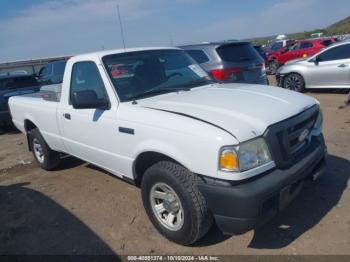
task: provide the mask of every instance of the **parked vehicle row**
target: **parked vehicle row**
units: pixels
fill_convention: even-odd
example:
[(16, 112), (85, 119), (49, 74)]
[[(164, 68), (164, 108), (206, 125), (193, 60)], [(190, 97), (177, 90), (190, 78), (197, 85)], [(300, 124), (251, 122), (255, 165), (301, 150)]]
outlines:
[(186, 51), (197, 63), (201, 65), (203, 69), (217, 80), (221, 82), (263, 84), (268, 84), (264, 61), (263, 59), (249, 42), (233, 41), (226, 41), (222, 42), (212, 42), (181, 46), (180, 47)]
[(62, 83), (63, 79), (63, 75), (66, 63), (66, 61), (55, 61), (48, 64), (41, 68), (39, 72), (38, 76), (33, 75), (29, 75), (26, 71), (13, 71), (13, 72), (0, 75), (0, 127), (8, 126), (12, 123), (11, 118), (8, 107), (8, 99), (13, 96), (15, 96), (32, 93), (38, 92), (42, 86)]
[(276, 76), (278, 85), (287, 89), (303, 92), (307, 88), (350, 88), (350, 42), (340, 42), (332, 45), (313, 56), (290, 62), (285, 65), (278, 70)]
[[(192, 244), (207, 233), (214, 221), (223, 232), (228, 234), (242, 233), (270, 219), (289, 204), (296, 196), (307, 179), (316, 179), (322, 172), (327, 154), (322, 133), (322, 114), (317, 100), (299, 93), (275, 87), (238, 83), (216, 82), (212, 76), (221, 77), (227, 73), (215, 71), (235, 67), (248, 67), (251, 63), (260, 69), (243, 70), (242, 75), (234, 76), (257, 82), (265, 78), (260, 65), (262, 58), (256, 58), (256, 51), (247, 43), (230, 43), (187, 47), (187, 51), (204, 49), (209, 59), (215, 58), (221, 65), (217, 68), (211, 59), (206, 68), (211, 75), (201, 68), (184, 50), (176, 48), (144, 48), (106, 51), (77, 56), (68, 60), (60, 93), (56, 100), (37, 94), (11, 97), (9, 102), (14, 124), (27, 136), (29, 147), (38, 165), (47, 170), (53, 170), (60, 164), (61, 154), (72, 155), (94, 164), (117, 176), (141, 187), (143, 204), (149, 218), (158, 231), (172, 241), (185, 245)], [(128, 73), (114, 74), (115, 66), (127, 68)], [(239, 59), (233, 57), (229, 51), (237, 48)]]
[(20, 95), (37, 92), (40, 90), (40, 85), (35, 76), (28, 75), (24, 74), (20, 74), (14, 73), (16, 74), (7, 74), (0, 77), (0, 126), (5, 126), (11, 124), (11, 117), (9, 112), (8, 103), (8, 99), (13, 96)]
[(319, 52), (323, 49), (336, 42), (336, 38), (328, 38), (324, 39), (308, 40), (297, 41), (293, 44), (281, 49), (275, 51), (268, 55), (268, 61), (269, 67), (271, 74), (275, 74), (279, 67), (285, 64), (286, 62), (297, 59), (311, 56)]
[(267, 57), (273, 52), (277, 51), (292, 45), (295, 43), (295, 40), (290, 39), (287, 39), (283, 40), (277, 40), (270, 43), (265, 49), (265, 53)]

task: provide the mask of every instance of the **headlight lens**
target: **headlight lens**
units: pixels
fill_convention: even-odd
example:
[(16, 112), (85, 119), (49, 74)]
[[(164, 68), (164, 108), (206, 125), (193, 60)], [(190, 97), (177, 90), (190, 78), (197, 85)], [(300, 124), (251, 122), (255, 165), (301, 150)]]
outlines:
[(322, 131), (323, 121), (323, 114), (321, 109), (320, 109), (316, 120), (312, 131), (312, 134), (316, 136), (320, 135)]
[(318, 115), (318, 116), (314, 125), (314, 128), (318, 129), (322, 129), (323, 121), (323, 113), (321, 109), (320, 108)]
[(271, 156), (267, 146), (263, 138), (259, 138), (243, 143), (242, 142), (239, 146), (227, 148), (223, 148), (220, 154), (219, 168), (223, 171), (245, 171), (262, 165), (271, 161)]

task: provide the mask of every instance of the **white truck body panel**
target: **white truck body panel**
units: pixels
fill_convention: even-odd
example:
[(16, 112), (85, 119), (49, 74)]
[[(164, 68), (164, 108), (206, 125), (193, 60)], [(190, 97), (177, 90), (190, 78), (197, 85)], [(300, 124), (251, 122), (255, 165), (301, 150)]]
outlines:
[[(218, 171), (218, 158), (220, 149), (224, 146), (237, 144), (262, 135), (268, 126), (293, 116), (316, 104), (316, 100), (301, 94), (271, 87), (242, 84), (216, 84), (195, 88), (190, 91), (184, 91), (166, 94), (139, 100), (137, 104), (126, 102), (120, 103), (116, 92), (101, 61), (104, 55), (124, 52), (124, 50), (113, 50), (73, 57), (67, 63), (63, 81), (61, 98), (60, 102), (46, 101), (39, 97), (12, 97), (9, 102), (14, 124), (25, 134), (24, 122), (29, 120), (37, 126), (51, 149), (72, 155), (97, 165), (120, 177), (134, 178), (133, 165), (136, 158), (143, 152), (156, 152), (161, 153), (177, 161), (191, 171), (205, 176), (230, 180), (240, 180), (254, 175), (254, 170), (240, 173)], [(97, 66), (112, 105), (109, 110), (91, 109), (74, 109), (69, 102), (69, 94), (72, 66), (78, 61), (93, 61)], [(118, 132), (118, 127), (125, 127), (135, 130), (134, 135)], [(156, 50), (161, 48), (140, 49), (130, 49), (126, 51)], [(263, 171), (273, 167), (272, 163), (259, 168)], [(71, 115), (71, 121), (62, 116), (67, 113)]]

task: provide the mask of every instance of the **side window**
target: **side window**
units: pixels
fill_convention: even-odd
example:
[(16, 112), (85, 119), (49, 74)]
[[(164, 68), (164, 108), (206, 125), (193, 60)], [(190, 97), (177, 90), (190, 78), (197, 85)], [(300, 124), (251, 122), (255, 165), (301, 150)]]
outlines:
[(271, 50), (275, 51), (283, 47), (283, 42), (276, 42), (272, 45)]
[(94, 62), (78, 62), (73, 65), (71, 80), (70, 92), (70, 96), (75, 92), (83, 91), (86, 90), (90, 90), (94, 91), (99, 99), (104, 99), (109, 100), (104, 85), (97, 67)]
[(293, 46), (291, 46), (290, 50), (296, 50), (300, 49), (300, 43), (298, 43), (294, 44)]
[(207, 55), (206, 55), (204, 51), (200, 50), (186, 50), (187, 53), (199, 64), (204, 63), (209, 61), (209, 59)]
[(318, 56), (318, 60), (319, 62), (337, 60), (346, 59), (350, 59), (350, 44), (345, 44), (347, 45), (343, 45), (332, 48), (324, 52)]
[(298, 49), (305, 49), (313, 47), (313, 44), (309, 42), (304, 42), (300, 44), (300, 48)]

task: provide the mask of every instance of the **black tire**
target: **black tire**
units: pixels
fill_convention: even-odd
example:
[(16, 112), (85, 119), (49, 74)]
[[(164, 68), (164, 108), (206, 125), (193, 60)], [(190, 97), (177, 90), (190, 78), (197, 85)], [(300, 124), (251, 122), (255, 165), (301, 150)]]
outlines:
[(274, 75), (276, 74), (278, 69), (279, 69), (280, 65), (276, 59), (274, 59), (270, 61), (269, 64), (269, 74)]
[(291, 73), (284, 77), (283, 82), (283, 88), (288, 89), (294, 91), (301, 92), (301, 93), (305, 92), (305, 82), (303, 77), (299, 74), (295, 73)]
[[(60, 153), (52, 150), (50, 148), (45, 141), (40, 132), (36, 127), (35, 129), (31, 130), (29, 134), (29, 141), (32, 151), (34, 158), (39, 166), (45, 170), (46, 170), (50, 171), (55, 169), (60, 163)], [(39, 159), (38, 155), (36, 153), (35, 145), (36, 146), (40, 144), (43, 158)]]
[[(183, 245), (191, 245), (206, 234), (212, 225), (213, 221), (212, 215), (207, 208), (205, 199), (196, 186), (200, 182), (200, 178), (180, 165), (169, 161), (161, 161), (148, 168), (145, 173), (141, 184), (143, 204), (147, 214), (153, 224), (161, 234), (170, 240)], [(165, 184), (173, 189), (180, 200), (183, 211), (183, 223), (181, 228), (177, 230), (170, 230), (159, 221), (159, 219), (152, 208), (151, 197), (151, 191), (158, 183)]]

